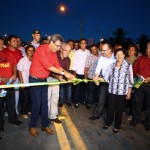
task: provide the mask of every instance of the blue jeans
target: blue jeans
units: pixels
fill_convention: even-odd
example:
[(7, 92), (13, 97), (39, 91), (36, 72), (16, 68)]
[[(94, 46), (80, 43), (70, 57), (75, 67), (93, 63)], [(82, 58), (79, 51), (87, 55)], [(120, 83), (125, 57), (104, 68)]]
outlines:
[(71, 103), (71, 84), (62, 84), (61, 86), (60, 84), (59, 98), (59, 103), (62, 103), (62, 105), (65, 101), (65, 99), (67, 103)]
[[(49, 126), (48, 115), (48, 86), (31, 86), (31, 97), (32, 103), (31, 118), (29, 126), (30, 128), (34, 128), (37, 127), (37, 124), (38, 120), (40, 114), (41, 116), (41, 124), (43, 128), (45, 128)], [(41, 82), (47, 82), (47, 79), (38, 79), (31, 77), (29, 77), (29, 81), (30, 83)]]

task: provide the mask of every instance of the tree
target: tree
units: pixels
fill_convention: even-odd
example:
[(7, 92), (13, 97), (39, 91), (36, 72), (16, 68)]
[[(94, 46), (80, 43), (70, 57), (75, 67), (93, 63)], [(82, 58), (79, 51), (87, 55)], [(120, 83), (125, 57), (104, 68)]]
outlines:
[(116, 45), (119, 44), (123, 45), (123, 47), (126, 47), (127, 40), (126, 37), (127, 33), (128, 35), (127, 31), (122, 28), (120, 28), (116, 29), (115, 31), (113, 31), (112, 35), (114, 36), (110, 38), (109, 41), (114, 47)]
[(146, 45), (149, 40), (149, 37), (147, 35), (143, 34), (141, 34), (138, 39), (137, 42), (139, 45), (140, 49), (140, 53), (144, 54), (146, 49)]
[(117, 30), (113, 32), (114, 38), (119, 40), (123, 40), (128, 33), (127, 32), (127, 31), (122, 28), (117, 28), (119, 29), (115, 29)]

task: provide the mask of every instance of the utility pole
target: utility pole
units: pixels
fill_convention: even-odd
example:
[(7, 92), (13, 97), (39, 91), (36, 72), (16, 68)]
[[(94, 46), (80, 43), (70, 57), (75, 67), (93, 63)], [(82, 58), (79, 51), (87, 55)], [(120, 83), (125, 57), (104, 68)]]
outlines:
[(83, 26), (83, 16), (80, 22), (80, 40), (82, 38), (82, 34)]

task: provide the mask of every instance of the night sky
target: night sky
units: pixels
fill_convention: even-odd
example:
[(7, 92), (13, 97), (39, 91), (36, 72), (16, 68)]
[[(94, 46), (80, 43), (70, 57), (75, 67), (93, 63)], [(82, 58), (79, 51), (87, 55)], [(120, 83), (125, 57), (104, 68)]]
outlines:
[[(52, 34), (57, 33), (61, 34), (66, 41), (70, 38), (75, 40), (80, 38), (80, 22), (84, 23), (83, 24), (83, 32), (82, 37), (89, 38), (94, 38), (97, 40), (103, 37), (109, 38), (114, 30), (120, 27), (124, 28), (128, 33), (127, 37), (135, 39), (139, 37), (139, 35), (144, 34), (150, 36), (150, 0), (88, 0), (1, 0), (0, 3), (0, 36), (4, 36), (4, 34), (14, 34), (21, 37), (24, 41), (33, 40), (31, 35), (33, 29), (39, 29), (42, 33), (42, 37)], [(61, 13), (58, 8), (62, 4), (67, 5), (67, 10), (65, 13)]]

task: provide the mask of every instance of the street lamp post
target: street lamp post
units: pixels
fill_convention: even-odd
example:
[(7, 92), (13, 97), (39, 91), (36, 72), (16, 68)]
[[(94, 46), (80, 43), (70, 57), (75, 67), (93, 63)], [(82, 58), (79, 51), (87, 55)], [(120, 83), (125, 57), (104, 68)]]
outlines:
[(80, 22), (80, 40), (82, 38), (82, 34), (83, 22), (83, 18)]

